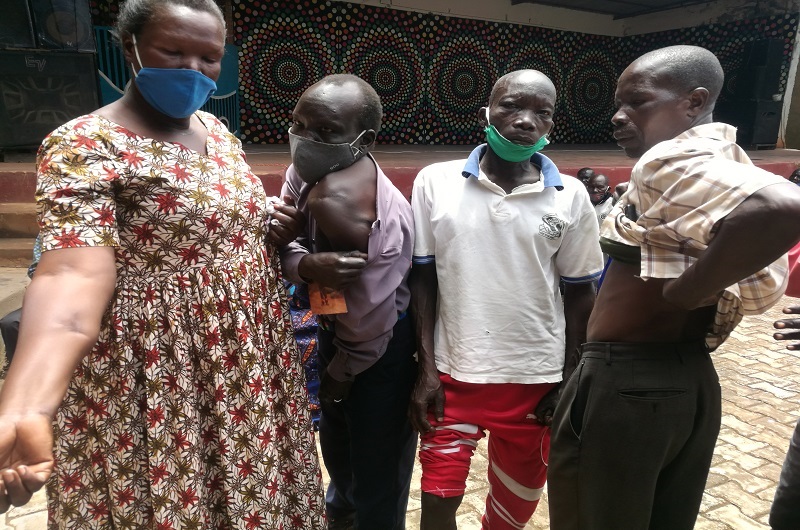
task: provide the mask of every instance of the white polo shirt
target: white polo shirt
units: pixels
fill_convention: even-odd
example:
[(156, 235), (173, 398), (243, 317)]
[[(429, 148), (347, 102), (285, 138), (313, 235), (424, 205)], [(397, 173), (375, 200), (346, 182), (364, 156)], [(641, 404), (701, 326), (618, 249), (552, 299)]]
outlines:
[(415, 227), (414, 264), (436, 263), (439, 290), (434, 345), (437, 368), (457, 380), (474, 383), (549, 383), (561, 381), (565, 346), (565, 322), (559, 279), (572, 283), (590, 282), (600, 277), (602, 269), (596, 214), (583, 185), (577, 179), (560, 173), (552, 161), (537, 152), (531, 160), (541, 170), (542, 178), (537, 183), (521, 185), (508, 194), (479, 170), (479, 161), (486, 149), (485, 144), (475, 149), (468, 159), (434, 164), (422, 169), (414, 181), (412, 200)]

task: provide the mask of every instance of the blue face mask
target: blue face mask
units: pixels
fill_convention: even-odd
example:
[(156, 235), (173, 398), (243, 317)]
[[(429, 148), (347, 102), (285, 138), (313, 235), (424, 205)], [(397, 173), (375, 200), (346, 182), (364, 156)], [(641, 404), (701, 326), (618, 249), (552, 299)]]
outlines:
[(545, 133), (534, 145), (520, 145), (512, 142), (499, 133), (495, 127), (489, 123), (489, 110), (487, 106), (486, 114), (487, 126), (484, 130), (486, 134), (487, 142), (494, 152), (502, 159), (511, 162), (519, 162), (530, 159), (533, 155), (550, 143)]
[(204, 105), (216, 91), (217, 87), (215, 82), (197, 70), (188, 69), (148, 68), (143, 66), (139, 55), (135, 36), (133, 36), (134, 49), (140, 68), (139, 72), (135, 72), (135, 83), (140, 93), (149, 104), (160, 112), (173, 118), (185, 118), (191, 115)]

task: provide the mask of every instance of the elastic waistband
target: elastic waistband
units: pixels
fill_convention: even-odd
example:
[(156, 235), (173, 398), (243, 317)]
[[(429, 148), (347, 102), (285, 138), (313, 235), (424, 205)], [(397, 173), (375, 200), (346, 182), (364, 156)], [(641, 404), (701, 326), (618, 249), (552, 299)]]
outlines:
[(705, 354), (707, 351), (704, 340), (667, 343), (656, 342), (648, 343), (613, 342), (592, 342), (586, 343), (581, 346), (582, 357), (607, 359), (611, 357), (616, 358), (650, 358), (657, 356), (691, 354)]

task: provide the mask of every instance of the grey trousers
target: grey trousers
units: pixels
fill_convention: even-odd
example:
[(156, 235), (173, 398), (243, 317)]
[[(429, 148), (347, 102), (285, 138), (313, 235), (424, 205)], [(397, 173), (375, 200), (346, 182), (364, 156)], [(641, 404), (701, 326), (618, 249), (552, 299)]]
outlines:
[(583, 345), (579, 366), (566, 384), (554, 417), (548, 477), (548, 493), (551, 530), (692, 530), (697, 516), (721, 422), (721, 394), (718, 376), (702, 342), (673, 344), (589, 343)]
[(6, 356), (9, 362), (12, 360), (16, 346), (19, 332), (19, 328), (21, 313), (21, 308), (8, 314), (1, 319), (0, 320), (0, 336), (1, 334), (5, 346)]

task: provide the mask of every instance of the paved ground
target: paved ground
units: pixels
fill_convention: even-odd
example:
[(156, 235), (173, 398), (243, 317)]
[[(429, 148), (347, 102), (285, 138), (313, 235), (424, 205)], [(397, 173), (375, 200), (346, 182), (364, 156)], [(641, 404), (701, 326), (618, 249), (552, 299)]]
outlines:
[[(793, 300), (787, 298), (765, 315), (746, 318), (730, 339), (714, 356), (723, 389), (723, 413), (722, 426), (700, 514), (695, 528), (699, 530), (735, 530), (766, 529), (769, 509), (785, 452), (795, 423), (800, 414), (800, 354), (787, 351), (771, 338), (772, 322), (780, 316), (780, 309)], [(475, 457), (465, 500), (458, 514), (459, 528), (463, 530), (480, 529), (480, 518), (488, 485), (485, 479), (486, 443), (480, 445)], [(14, 509), (0, 517), (0, 529), (37, 530), (45, 528), (46, 517), (43, 494), (38, 494), (28, 506)], [(417, 468), (413, 484), (407, 519), (408, 529), (418, 528), (419, 514), (419, 476)], [(526, 530), (548, 529), (547, 503), (544, 497), (533, 520), (527, 525)]]

